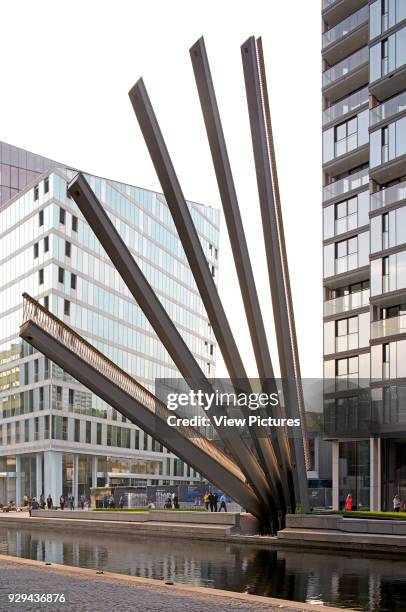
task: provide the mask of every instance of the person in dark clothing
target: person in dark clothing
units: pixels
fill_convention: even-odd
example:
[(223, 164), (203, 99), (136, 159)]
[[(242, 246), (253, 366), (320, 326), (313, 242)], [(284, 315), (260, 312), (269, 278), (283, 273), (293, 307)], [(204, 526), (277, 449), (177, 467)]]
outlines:
[(40, 497), (39, 502), (39, 506), (41, 509), (45, 509), (46, 504), (45, 499), (43, 494), (41, 494)]
[(213, 497), (213, 508), (214, 512), (217, 512), (218, 510), (218, 497), (217, 493), (214, 493), (212, 497)]
[(30, 518), (32, 516), (31, 513), (32, 510), (36, 510), (39, 509), (39, 504), (35, 497), (34, 499), (33, 497), (31, 503), (29, 503), (29, 514)]
[(125, 496), (121, 495), (119, 501), (119, 505), (120, 509), (123, 509), (124, 505), (124, 497)]
[(71, 493), (68, 497), (68, 501), (70, 510), (73, 511), (74, 509), (74, 497)]
[(174, 509), (179, 509), (179, 502), (178, 497), (176, 494), (173, 498), (173, 505)]
[(53, 501), (51, 495), (49, 494), (46, 501), (47, 509), (50, 510), (53, 508)]
[(64, 495), (61, 495), (60, 498), (60, 509), (63, 510), (64, 510), (65, 504), (66, 503)]
[(214, 510), (214, 500), (213, 495), (210, 491), (209, 496), (209, 502), (210, 512), (213, 512)]

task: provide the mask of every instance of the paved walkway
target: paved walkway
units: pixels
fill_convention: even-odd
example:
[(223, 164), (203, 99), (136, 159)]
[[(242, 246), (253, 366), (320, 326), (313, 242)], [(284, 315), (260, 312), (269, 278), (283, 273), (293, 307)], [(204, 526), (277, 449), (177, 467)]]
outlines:
[[(298, 612), (314, 610), (315, 606), (262, 597), (231, 593), (183, 585), (170, 586), (158, 581), (107, 573), (99, 575), (93, 570), (54, 565), (48, 566), (41, 562), (13, 558), (0, 555), (0, 610), (7, 612), (14, 611), (28, 612), (42, 610), (52, 612), (74, 611), (91, 612), (116, 609), (121, 611), (142, 612), (205, 612), (209, 609), (219, 612), (271, 612), (283, 610), (287, 612)], [(66, 603), (9, 603), (9, 593), (63, 593), (66, 598)], [(338, 611), (338, 609), (318, 606), (318, 609), (324, 612)]]

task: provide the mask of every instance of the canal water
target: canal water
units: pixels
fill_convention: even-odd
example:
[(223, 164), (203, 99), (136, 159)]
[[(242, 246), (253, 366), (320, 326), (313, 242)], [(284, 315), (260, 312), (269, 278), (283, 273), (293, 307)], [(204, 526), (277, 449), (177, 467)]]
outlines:
[(344, 555), (304, 552), (300, 550), (277, 551), (268, 547), (213, 542), (172, 539), (164, 540), (156, 538), (89, 535), (84, 532), (63, 532), (8, 528), (1, 527), (0, 532), (0, 553), (4, 554), (74, 566), (106, 570), (131, 575), (266, 596), (373, 612), (398, 612), (406, 610), (406, 560), (391, 560), (384, 558), (366, 558)]

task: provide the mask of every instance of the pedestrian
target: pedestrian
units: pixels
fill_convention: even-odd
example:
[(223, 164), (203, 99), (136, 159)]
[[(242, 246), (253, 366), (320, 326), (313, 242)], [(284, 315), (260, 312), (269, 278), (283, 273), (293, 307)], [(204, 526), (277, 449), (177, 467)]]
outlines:
[(173, 498), (173, 508), (175, 509), (179, 509), (179, 503), (178, 496), (175, 494)]
[(29, 504), (29, 497), (26, 495), (24, 495), (23, 498), (23, 505), (26, 506)]
[(210, 499), (210, 495), (207, 491), (204, 496), (204, 502), (206, 510), (209, 510)]
[(172, 507), (172, 501), (170, 496), (169, 495), (165, 503), (165, 509), (171, 509)]
[(214, 497), (212, 493), (210, 491), (209, 496), (209, 500), (210, 512), (213, 512), (214, 510)]
[(50, 510), (53, 508), (53, 501), (51, 495), (52, 494), (49, 494), (46, 501), (47, 509)]
[(63, 510), (64, 510), (65, 504), (66, 503), (64, 495), (61, 495), (60, 498), (60, 509)]
[(393, 499), (393, 506), (394, 512), (400, 512), (400, 508), (402, 507), (402, 503), (399, 495), (397, 494), (396, 494)]
[(111, 509), (115, 508), (115, 503), (113, 495), (111, 495), (109, 501), (109, 506)]
[(73, 511), (74, 509), (74, 497), (71, 492), (68, 497), (68, 502), (70, 510)]
[(219, 502), (220, 500), (220, 505), (219, 512), (220, 510), (220, 513), (223, 508), (225, 512), (227, 512), (226, 499), (225, 495), (223, 493), (220, 497)]
[(350, 493), (348, 493), (345, 503), (345, 510), (347, 511), (351, 511), (353, 506), (353, 502), (352, 497)]
[(109, 499), (107, 495), (106, 494), (103, 498), (103, 508), (106, 509), (108, 508), (109, 504)]
[(80, 498), (80, 504), (81, 510), (84, 510), (85, 500), (84, 496), (82, 495)]
[(121, 495), (119, 501), (119, 506), (121, 510), (123, 509), (124, 505), (124, 497), (125, 496)]
[(45, 509), (46, 504), (45, 499), (43, 494), (40, 495), (39, 506), (42, 510)]
[(29, 509), (29, 514), (30, 518), (32, 516), (31, 512), (32, 510), (36, 510), (39, 508), (39, 504), (35, 497), (28, 503)]

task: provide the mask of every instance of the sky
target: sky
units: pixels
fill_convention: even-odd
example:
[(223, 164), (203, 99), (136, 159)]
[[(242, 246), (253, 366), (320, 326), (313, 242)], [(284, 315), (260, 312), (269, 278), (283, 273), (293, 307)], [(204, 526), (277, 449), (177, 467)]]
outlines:
[[(154, 190), (161, 189), (127, 95), (133, 83), (142, 75), (186, 198), (220, 208), (220, 201), (188, 50), (202, 34), (205, 40), (211, 68), (272, 355), (277, 371), (277, 354), (242, 68), (239, 46), (251, 35), (262, 36), (264, 49), (291, 280), (303, 377), (319, 377), (322, 372), (321, 132), (320, 1), (232, 0), (207, 0), (202, 3), (180, 0), (107, 0), (92, 1), (9, 0), (2, 4), (0, 50), (2, 65), (0, 105), (0, 139), (92, 173)], [(257, 374), (225, 223), (222, 218), (221, 229), (219, 291), (250, 377)], [(218, 359), (217, 376), (226, 376), (224, 364)]]

